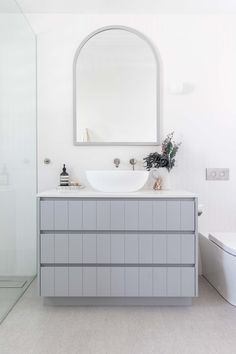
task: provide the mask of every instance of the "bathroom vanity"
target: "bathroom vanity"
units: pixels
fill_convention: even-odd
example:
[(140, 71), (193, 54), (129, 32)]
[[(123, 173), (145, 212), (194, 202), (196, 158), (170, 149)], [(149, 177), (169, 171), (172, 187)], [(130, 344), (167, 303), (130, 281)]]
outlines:
[(104, 193), (86, 189), (77, 191), (60, 191), (54, 190), (38, 194), (38, 267), (40, 295), (53, 303), (98, 304), (106, 305), (113, 304), (190, 304), (192, 298), (198, 295), (197, 252), (197, 198), (192, 193), (175, 191), (161, 191), (155, 192), (151, 190), (128, 193)]

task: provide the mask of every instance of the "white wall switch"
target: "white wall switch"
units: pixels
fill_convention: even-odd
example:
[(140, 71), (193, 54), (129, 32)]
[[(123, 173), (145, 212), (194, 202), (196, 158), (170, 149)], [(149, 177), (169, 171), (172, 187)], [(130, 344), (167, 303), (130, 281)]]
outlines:
[(217, 181), (229, 180), (229, 168), (206, 168), (206, 180), (219, 180)]

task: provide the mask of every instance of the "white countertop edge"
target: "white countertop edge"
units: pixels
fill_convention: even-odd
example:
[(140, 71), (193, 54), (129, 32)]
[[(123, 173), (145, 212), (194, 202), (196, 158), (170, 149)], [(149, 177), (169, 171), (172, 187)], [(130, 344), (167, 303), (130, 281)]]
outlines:
[(89, 188), (83, 188), (85, 189), (77, 190), (63, 191), (55, 189), (50, 190), (38, 193), (37, 196), (39, 198), (196, 198), (195, 194), (187, 191), (171, 190), (160, 190), (162, 191), (146, 190), (145, 189), (135, 192), (124, 193), (118, 192), (119, 193), (104, 192), (100, 192), (93, 190)]

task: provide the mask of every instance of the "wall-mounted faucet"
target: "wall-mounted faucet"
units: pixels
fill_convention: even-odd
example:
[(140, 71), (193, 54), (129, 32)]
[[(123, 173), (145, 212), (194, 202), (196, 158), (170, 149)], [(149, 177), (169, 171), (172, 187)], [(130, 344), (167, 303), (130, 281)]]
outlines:
[(113, 162), (114, 162), (116, 168), (118, 168), (120, 164), (120, 159), (119, 158), (115, 158)]
[(135, 165), (137, 162), (137, 160), (133, 158), (129, 160), (129, 162), (132, 166), (133, 171), (135, 166)]

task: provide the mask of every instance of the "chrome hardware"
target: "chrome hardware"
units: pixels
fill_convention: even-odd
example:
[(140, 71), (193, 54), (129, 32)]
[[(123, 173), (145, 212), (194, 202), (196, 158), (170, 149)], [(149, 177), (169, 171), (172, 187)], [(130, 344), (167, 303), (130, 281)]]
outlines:
[(118, 168), (120, 164), (120, 159), (119, 158), (115, 158), (113, 162), (114, 162), (116, 168)]
[(132, 166), (133, 171), (135, 166), (135, 165), (137, 162), (137, 160), (133, 158), (129, 160), (129, 162)]

